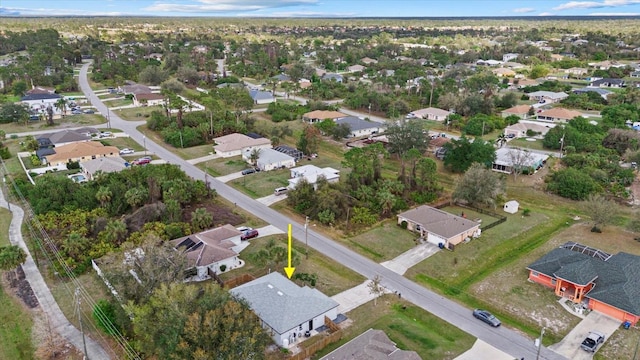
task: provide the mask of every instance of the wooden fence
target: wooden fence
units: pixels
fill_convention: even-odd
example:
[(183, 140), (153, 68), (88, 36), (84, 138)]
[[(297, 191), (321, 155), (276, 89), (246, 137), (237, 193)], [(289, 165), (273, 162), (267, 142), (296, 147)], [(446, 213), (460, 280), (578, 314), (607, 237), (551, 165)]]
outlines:
[(304, 348), (301, 347), (301, 351), (299, 353), (291, 355), (287, 360), (304, 360), (309, 358), (317, 352), (323, 349), (330, 344), (339, 341), (342, 337), (342, 329), (327, 335), (316, 335), (319, 336), (323, 336), (322, 340), (320, 340), (309, 346)]
[(255, 279), (252, 275), (248, 274), (242, 274), (242, 275), (232, 279), (223, 282), (221, 286), (227, 289), (231, 289), (251, 281)]

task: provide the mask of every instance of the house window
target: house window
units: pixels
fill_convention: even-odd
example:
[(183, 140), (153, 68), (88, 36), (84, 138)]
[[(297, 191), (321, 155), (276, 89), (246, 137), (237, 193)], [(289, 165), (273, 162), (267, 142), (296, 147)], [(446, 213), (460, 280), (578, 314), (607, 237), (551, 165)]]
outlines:
[(557, 281), (556, 279), (551, 279), (551, 284), (554, 285), (558, 282)]
[(539, 276), (539, 273), (534, 271), (532, 272), (532, 276), (537, 277)]

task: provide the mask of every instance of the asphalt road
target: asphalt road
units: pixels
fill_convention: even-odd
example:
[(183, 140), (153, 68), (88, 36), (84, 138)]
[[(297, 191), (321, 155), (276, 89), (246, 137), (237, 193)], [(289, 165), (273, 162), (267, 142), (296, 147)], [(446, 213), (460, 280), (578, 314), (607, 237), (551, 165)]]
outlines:
[[(476, 337), (517, 358), (536, 359), (536, 349), (533, 344), (533, 339), (528, 338), (506, 327), (492, 328), (472, 317), (472, 311), (421, 286), (366, 258), (322, 235), (310, 229), (308, 233), (308, 246), (368, 278), (380, 275), (384, 286), (393, 291), (398, 291), (402, 297)], [(305, 236), (304, 224), (295, 223), (287, 217), (213, 178), (209, 177), (208, 181), (213, 189), (220, 195), (261, 219), (283, 231), (287, 230), (288, 224), (292, 224), (293, 236), (299, 241), (304, 242)], [(139, 123), (124, 121), (116, 113), (110, 112), (111, 126), (125, 131), (135, 140), (141, 144), (145, 144), (147, 149), (173, 164), (179, 165), (184, 172), (195, 179), (205, 180), (204, 172), (145, 137), (135, 128)], [(100, 113), (106, 114), (109, 110), (92, 91), (87, 80), (88, 62), (82, 68), (79, 78), (80, 88)], [(546, 348), (542, 348), (540, 359), (567, 359)]]

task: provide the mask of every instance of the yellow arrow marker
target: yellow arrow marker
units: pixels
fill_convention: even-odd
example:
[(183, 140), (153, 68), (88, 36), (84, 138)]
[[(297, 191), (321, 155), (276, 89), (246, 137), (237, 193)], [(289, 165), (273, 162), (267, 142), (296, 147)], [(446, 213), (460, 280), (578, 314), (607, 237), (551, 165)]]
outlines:
[(291, 266), (292, 250), (292, 227), (290, 223), (288, 226), (288, 266), (284, 268), (285, 272), (289, 279), (291, 278), (296, 268)]

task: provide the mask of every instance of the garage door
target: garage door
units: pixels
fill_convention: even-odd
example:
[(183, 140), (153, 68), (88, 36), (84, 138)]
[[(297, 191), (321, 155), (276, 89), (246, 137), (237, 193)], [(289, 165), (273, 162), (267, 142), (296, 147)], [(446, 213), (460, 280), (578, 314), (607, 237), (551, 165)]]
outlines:
[(441, 243), (445, 244), (446, 242), (444, 239), (436, 235), (429, 233), (428, 232), (427, 238), (427, 242), (431, 243), (435, 245), (439, 245)]

